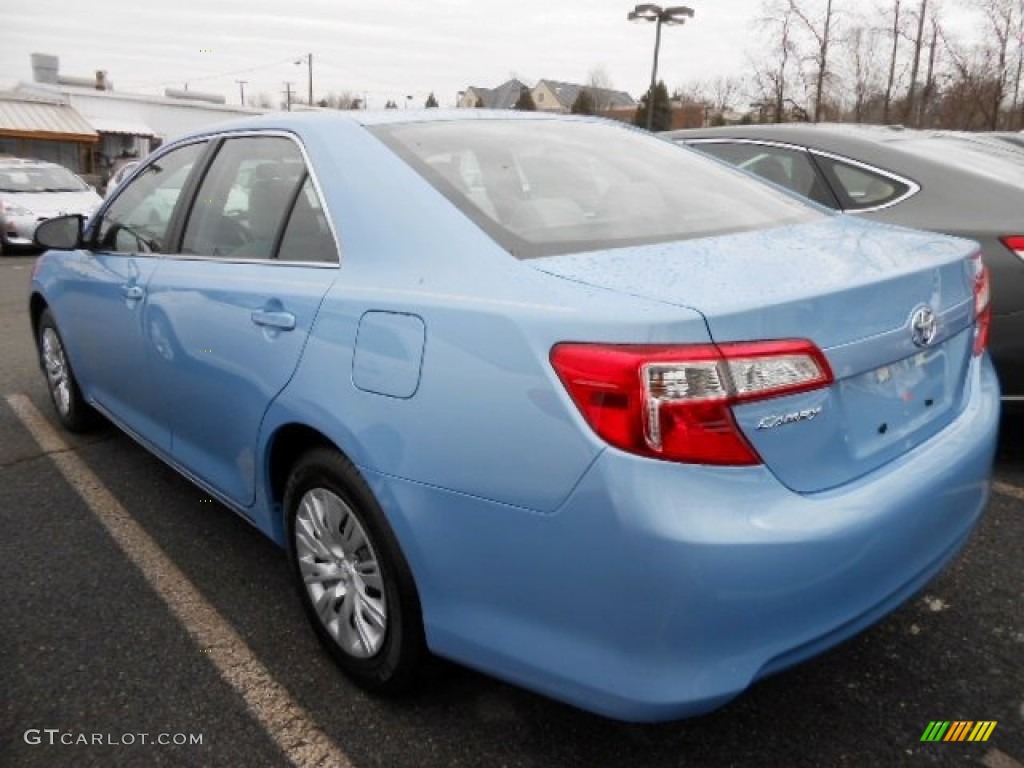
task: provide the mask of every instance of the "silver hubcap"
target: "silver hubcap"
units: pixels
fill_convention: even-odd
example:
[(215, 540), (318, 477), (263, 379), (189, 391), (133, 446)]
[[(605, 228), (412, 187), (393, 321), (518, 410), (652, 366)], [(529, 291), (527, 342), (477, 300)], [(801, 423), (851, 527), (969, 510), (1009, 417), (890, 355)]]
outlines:
[(71, 387), (65, 354), (60, 339), (53, 328), (46, 327), (42, 335), (42, 357), (50, 391), (56, 406), (62, 415), (66, 415), (70, 412), (71, 398)]
[(344, 651), (357, 658), (369, 658), (379, 651), (384, 641), (387, 628), (387, 609), (382, 578), (376, 554), (363, 527), (349, 506), (337, 495), (322, 487), (307, 492), (300, 501), (295, 524), (295, 545), (300, 571), (310, 598), (321, 623)]

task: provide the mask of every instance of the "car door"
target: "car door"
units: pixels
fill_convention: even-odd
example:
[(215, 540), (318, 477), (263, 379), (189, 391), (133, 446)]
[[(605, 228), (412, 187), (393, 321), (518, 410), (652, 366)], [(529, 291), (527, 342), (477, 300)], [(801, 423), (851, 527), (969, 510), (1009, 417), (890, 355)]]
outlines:
[(76, 263), (76, 275), (68, 280), (70, 320), (64, 326), (84, 353), (80, 357), (83, 381), (89, 382), (89, 394), (99, 406), (129, 430), (166, 452), (171, 443), (162, 392), (153, 378), (144, 323), (149, 283), (160, 262), (159, 255), (165, 250), (175, 209), (189, 176), (207, 147), (206, 142), (197, 142), (176, 149), (156, 159), (101, 212), (90, 228), (91, 252)]
[(147, 324), (153, 329), (156, 371), (168, 393), (173, 459), (230, 501), (246, 506), (253, 501), (255, 484), (255, 446), (263, 414), (294, 372), (320, 304), (337, 273), (338, 251), (299, 144), (284, 135), (243, 135), (223, 139), (205, 173), (184, 226), (180, 252), (165, 259), (150, 285)]

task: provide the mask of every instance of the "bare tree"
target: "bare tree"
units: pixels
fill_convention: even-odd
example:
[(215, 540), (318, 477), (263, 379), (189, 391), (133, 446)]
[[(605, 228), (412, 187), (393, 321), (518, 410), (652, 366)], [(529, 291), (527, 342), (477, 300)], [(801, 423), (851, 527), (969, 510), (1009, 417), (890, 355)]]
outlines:
[(344, 110), (359, 109), (362, 105), (362, 100), (354, 95), (349, 91), (331, 92), (327, 94), (325, 98), (321, 100), (320, 104), (325, 107), (333, 109)]
[(920, 128), (924, 125), (925, 114), (929, 110), (935, 94), (935, 76), (938, 41), (940, 33), (940, 24), (933, 10), (931, 21), (931, 40), (929, 46), (929, 55), (924, 87), (915, 125)]
[(878, 60), (874, 53), (879, 49), (884, 31), (864, 25), (859, 25), (849, 30), (843, 39), (843, 47), (848, 58), (853, 84), (853, 99), (852, 111), (854, 120), (859, 123), (868, 120), (868, 109), (871, 102), (881, 90), (878, 69)]
[(275, 103), (273, 98), (268, 94), (264, 92), (259, 93), (249, 97), (248, 102), (249, 106), (261, 109), (271, 109), (275, 108)]
[(913, 39), (914, 47), (911, 60), (912, 64), (907, 96), (904, 106), (903, 121), (909, 123), (914, 110), (914, 102), (920, 65), (921, 55), (924, 42), (924, 31), (928, 0), (922, 0), (917, 16), (917, 30), (916, 35)]
[(793, 62), (800, 63), (794, 31), (795, 17), (791, 1), (786, 0), (766, 0), (762, 7), (762, 16), (755, 22), (766, 45), (763, 60), (750, 59), (753, 71), (754, 86), (760, 93), (761, 102), (771, 106), (773, 122), (783, 122), (786, 104), (792, 101), (788, 95), (790, 91), (790, 82), (794, 76), (802, 77), (802, 73), (794, 71)]
[(883, 105), (883, 123), (889, 124), (890, 119), (894, 88), (896, 83), (896, 72), (899, 42), (901, 31), (901, 0), (893, 0), (891, 35), (892, 44), (889, 62), (889, 70)]
[(816, 67), (813, 78), (815, 89), (813, 116), (815, 123), (821, 119), (824, 87), (829, 75), (829, 50), (835, 30), (833, 0), (826, 0), (824, 15), (819, 18), (815, 17), (795, 0), (788, 0), (791, 13), (801, 22), (805, 30), (813, 38), (817, 51), (810, 57)]
[(992, 93), (988, 96), (991, 100), (991, 115), (990, 130), (996, 130), (999, 126), (999, 113), (1007, 92), (1010, 76), (1010, 53), (1009, 48), (1014, 32), (1019, 26), (1019, 0), (979, 0), (993, 38), (989, 58), (991, 71), (990, 76), (993, 84)]
[[(953, 76), (949, 91), (956, 94), (957, 102), (968, 103), (973, 114), (963, 116), (957, 120), (975, 129), (994, 130), (1000, 128), (1003, 107), (1010, 92), (1010, 83), (1020, 58), (1019, 53), (1015, 62), (1010, 47), (1016, 43), (1015, 33), (1021, 28), (1022, 0), (974, 0), (973, 7), (980, 15), (979, 44), (966, 45), (938, 31), (951, 64)], [(950, 99), (946, 99), (942, 115), (944, 122), (956, 118), (951, 113)]]
[(614, 89), (612, 82), (604, 66), (595, 66), (589, 71), (586, 88), (592, 101), (596, 115), (607, 111), (612, 105), (611, 93)]

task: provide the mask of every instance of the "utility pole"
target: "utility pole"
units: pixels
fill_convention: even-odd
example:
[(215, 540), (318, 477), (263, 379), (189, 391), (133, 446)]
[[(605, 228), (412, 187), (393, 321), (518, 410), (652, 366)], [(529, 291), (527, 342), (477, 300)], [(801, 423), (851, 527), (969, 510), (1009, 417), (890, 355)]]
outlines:
[(286, 111), (291, 111), (292, 99), (292, 87), (293, 83), (290, 81), (284, 81), (285, 88), (284, 92), (286, 99)]
[(240, 90), (240, 101), (241, 105), (245, 105), (244, 91), (244, 87), (247, 83), (247, 81), (241, 80), (236, 80), (236, 82), (239, 86)]
[(309, 52), (306, 56), (294, 61), (294, 65), (300, 65), (305, 62), (308, 68), (308, 102), (309, 106), (313, 106), (313, 54)]

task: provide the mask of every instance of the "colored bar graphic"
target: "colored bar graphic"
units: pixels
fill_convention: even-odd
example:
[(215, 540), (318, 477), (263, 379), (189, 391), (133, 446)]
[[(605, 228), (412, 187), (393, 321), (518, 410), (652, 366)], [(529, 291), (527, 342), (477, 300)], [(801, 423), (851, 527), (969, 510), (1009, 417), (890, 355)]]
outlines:
[(998, 721), (930, 721), (919, 741), (926, 742), (961, 742), (965, 741), (978, 742), (988, 741), (996, 726)]
[(950, 730), (943, 741), (962, 741), (966, 736), (970, 728), (974, 723), (970, 721), (954, 721)]
[(968, 739), (970, 741), (987, 741), (991, 735), (997, 723), (996, 721), (983, 721), (978, 722)]
[(949, 721), (931, 721), (925, 731), (921, 738), (922, 742), (940, 741), (950, 725)]

